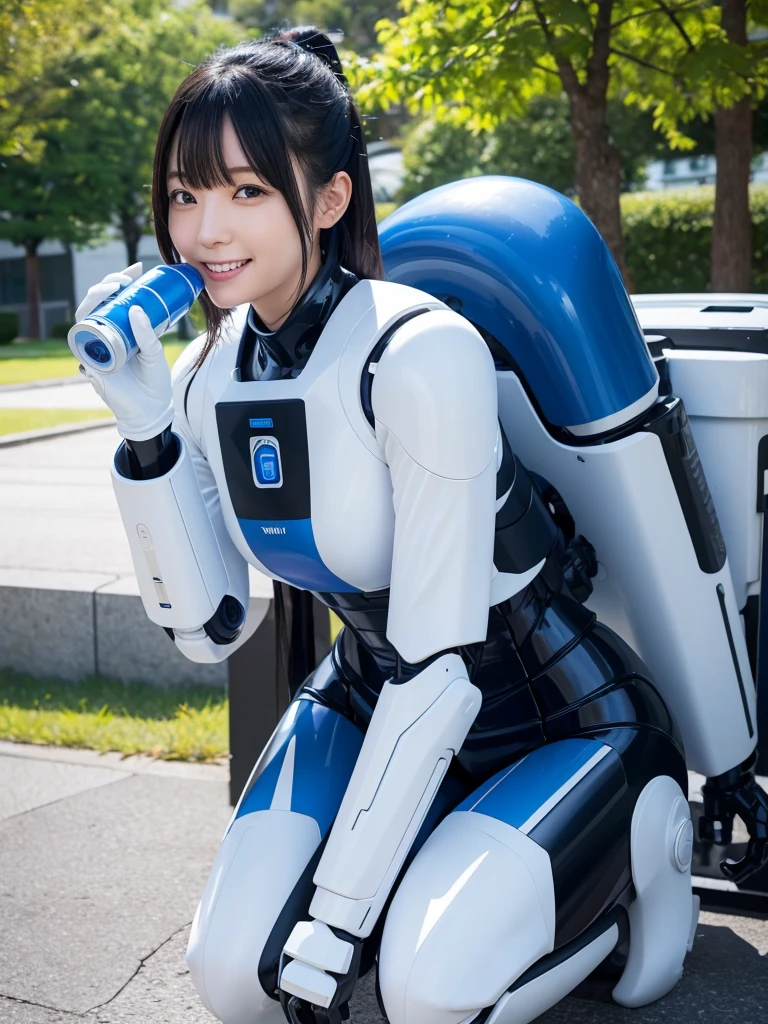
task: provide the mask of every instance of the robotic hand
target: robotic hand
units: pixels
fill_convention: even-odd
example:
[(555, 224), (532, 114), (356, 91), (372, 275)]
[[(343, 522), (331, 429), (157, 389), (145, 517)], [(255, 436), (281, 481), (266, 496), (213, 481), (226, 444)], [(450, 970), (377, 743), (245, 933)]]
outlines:
[[(170, 425), (173, 416), (171, 376), (162, 346), (155, 333), (144, 310), (138, 304), (129, 309), (129, 318), (139, 351), (133, 359), (128, 360), (122, 368), (114, 373), (104, 374), (81, 365), (80, 370), (90, 381), (99, 395), (116, 417), (118, 431), (124, 438), (136, 441), (144, 441), (155, 437)], [(120, 273), (111, 273), (89, 290), (76, 312), (76, 320), (80, 320), (92, 312), (122, 287), (130, 284), (142, 274), (142, 263), (136, 263)]]
[(737, 884), (742, 883), (761, 868), (768, 860), (768, 796), (756, 781), (754, 772), (757, 754), (753, 754), (745, 763), (719, 776), (708, 779), (703, 789), (704, 812), (699, 825), (700, 837), (703, 842), (727, 845), (731, 842), (734, 816), (738, 815), (745, 824), (750, 837), (744, 857), (737, 861), (726, 859), (721, 862), (720, 867), (725, 877)]
[(299, 922), (293, 930), (284, 948), (280, 963), (280, 977), (289, 966), (292, 979), (291, 990), (279, 989), (280, 1001), (287, 1019), (293, 1024), (338, 1024), (349, 1019), (350, 1013), (348, 1004), (357, 983), (363, 947), (362, 939), (337, 929), (333, 929), (319, 920)]

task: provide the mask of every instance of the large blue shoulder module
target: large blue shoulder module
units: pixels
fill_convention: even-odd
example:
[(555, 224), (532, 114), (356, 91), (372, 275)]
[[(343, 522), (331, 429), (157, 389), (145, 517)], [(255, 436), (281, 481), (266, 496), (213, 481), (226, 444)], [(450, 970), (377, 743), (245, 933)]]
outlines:
[(445, 302), (502, 344), (547, 423), (583, 434), (611, 426), (612, 419), (636, 406), (638, 415), (652, 400), (658, 377), (618, 269), (604, 241), (584, 213), (566, 197), (542, 185), (508, 176), (469, 178), (431, 190), (404, 205), (382, 223), (380, 234), (384, 263), (390, 280), (422, 289)]

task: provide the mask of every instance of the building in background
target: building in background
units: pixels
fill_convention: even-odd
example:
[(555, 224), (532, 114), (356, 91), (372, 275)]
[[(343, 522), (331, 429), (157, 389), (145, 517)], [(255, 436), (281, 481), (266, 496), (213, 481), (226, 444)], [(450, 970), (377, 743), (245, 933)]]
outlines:
[[(647, 181), (643, 187), (649, 190), (694, 187), (702, 185), (714, 185), (716, 176), (716, 161), (714, 156), (692, 156), (675, 159), (655, 161), (646, 166)], [(752, 162), (752, 182), (768, 182), (768, 153), (758, 154)]]
[[(38, 250), (41, 288), (41, 325), (43, 338), (48, 338), (56, 324), (73, 324), (75, 308), (90, 287), (109, 273), (121, 270), (126, 266), (126, 247), (120, 238), (114, 238), (95, 248), (69, 249), (56, 242), (43, 242)], [(28, 308), (26, 298), (26, 279), (24, 249), (0, 239), (0, 311), (12, 311), (19, 315), (19, 337), (28, 337)], [(143, 236), (139, 245), (139, 257), (147, 270), (161, 261), (154, 236)]]

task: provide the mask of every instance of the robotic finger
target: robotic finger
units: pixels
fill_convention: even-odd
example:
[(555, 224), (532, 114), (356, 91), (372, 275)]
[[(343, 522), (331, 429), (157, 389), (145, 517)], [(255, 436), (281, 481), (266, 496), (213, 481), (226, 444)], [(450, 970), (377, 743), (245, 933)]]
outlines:
[(707, 780), (707, 784), (703, 787), (704, 813), (700, 821), (700, 837), (703, 842), (727, 845), (731, 843), (734, 817), (738, 815), (746, 827), (750, 837), (745, 854), (739, 861), (724, 859), (719, 866), (726, 879), (740, 885), (768, 863), (768, 796), (755, 779), (754, 772), (756, 758), (754, 754), (746, 763), (727, 773)]

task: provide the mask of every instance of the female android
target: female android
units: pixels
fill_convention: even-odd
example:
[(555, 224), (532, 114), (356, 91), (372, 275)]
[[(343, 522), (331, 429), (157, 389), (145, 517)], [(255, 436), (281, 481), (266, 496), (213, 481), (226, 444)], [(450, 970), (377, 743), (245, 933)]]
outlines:
[[(113, 479), (147, 613), (192, 661), (222, 661), (247, 637), (248, 563), (282, 583), (315, 594), (345, 622), (332, 653), (304, 683), (259, 761), (227, 830), (192, 928), (187, 963), (203, 1003), (225, 1024), (341, 1022), (358, 977), (375, 962), (383, 1010), (392, 1024), (526, 1023), (600, 967), (618, 1002), (634, 1007), (662, 996), (678, 980), (697, 912), (690, 885), (690, 823), (683, 749), (675, 725), (640, 659), (582, 605), (590, 589), (591, 550), (585, 541), (571, 548), (498, 424), (496, 370), (486, 342), (470, 322), (427, 292), (383, 280), (362, 129), (334, 49), (325, 36), (309, 29), (219, 53), (193, 72), (176, 94), (161, 128), (155, 165), (154, 208), (160, 249), (167, 262), (187, 261), (203, 273), (208, 332), (177, 364), (172, 385), (158, 342), (138, 309), (130, 314), (141, 353), (116, 374), (88, 374), (114, 411), (124, 439), (114, 460)], [(128, 273), (93, 288), (79, 314), (131, 279)]]

